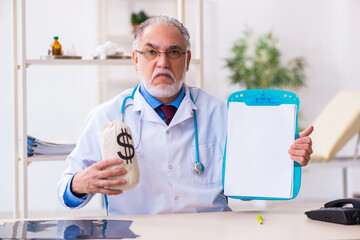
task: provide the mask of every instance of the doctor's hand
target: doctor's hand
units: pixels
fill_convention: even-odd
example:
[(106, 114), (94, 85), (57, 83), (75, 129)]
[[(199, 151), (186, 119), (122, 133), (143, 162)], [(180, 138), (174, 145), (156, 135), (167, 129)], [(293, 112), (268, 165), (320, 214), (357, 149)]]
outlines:
[(294, 144), (291, 145), (289, 150), (288, 151), (292, 160), (297, 162), (302, 166), (306, 166), (310, 160), (310, 156), (313, 152), (312, 147), (312, 141), (310, 137), (309, 136), (313, 131), (314, 127), (310, 126), (305, 130), (299, 133), (299, 138), (294, 141)]
[(116, 190), (110, 189), (107, 187), (117, 186), (121, 185), (126, 184), (126, 179), (107, 179), (109, 178), (119, 176), (126, 174), (126, 169), (121, 168), (113, 169), (105, 169), (108, 167), (114, 165), (121, 164), (123, 160), (119, 159), (107, 159), (98, 162), (78, 172), (74, 177), (72, 181), (71, 190), (76, 196), (80, 196), (85, 194), (94, 193), (99, 193), (109, 195), (117, 195), (122, 193), (122, 190)]

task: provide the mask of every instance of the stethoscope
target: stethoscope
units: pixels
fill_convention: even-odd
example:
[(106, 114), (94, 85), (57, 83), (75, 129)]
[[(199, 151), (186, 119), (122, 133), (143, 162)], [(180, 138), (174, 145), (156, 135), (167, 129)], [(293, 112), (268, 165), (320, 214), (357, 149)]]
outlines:
[[(195, 146), (196, 160), (197, 161), (192, 164), (192, 168), (191, 169), (193, 173), (197, 175), (201, 175), (204, 171), (204, 165), (200, 162), (199, 157), (198, 139), (197, 122), (196, 112), (194, 109), (193, 111), (194, 124), (195, 142)], [(139, 83), (133, 90), (131, 94), (131, 95), (128, 96), (124, 98), (124, 99), (121, 106), (121, 121), (123, 121), (124, 112), (126, 103), (127, 100), (130, 99), (134, 100), (134, 96), (136, 91), (139, 86)], [(142, 122), (140, 119), (140, 136), (138, 144), (135, 148), (136, 149), (137, 149), (140, 143), (141, 139), (141, 126)], [(194, 101), (191, 93), (189, 90), (191, 100), (194, 104)]]

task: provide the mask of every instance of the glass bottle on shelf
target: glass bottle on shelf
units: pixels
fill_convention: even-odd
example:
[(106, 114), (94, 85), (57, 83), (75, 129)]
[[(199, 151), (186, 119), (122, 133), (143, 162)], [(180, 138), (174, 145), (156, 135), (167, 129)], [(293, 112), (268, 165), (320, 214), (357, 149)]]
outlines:
[(63, 55), (62, 51), (62, 47), (58, 40), (58, 36), (55, 36), (53, 37), (54, 41), (51, 45), (48, 51), (48, 55)]

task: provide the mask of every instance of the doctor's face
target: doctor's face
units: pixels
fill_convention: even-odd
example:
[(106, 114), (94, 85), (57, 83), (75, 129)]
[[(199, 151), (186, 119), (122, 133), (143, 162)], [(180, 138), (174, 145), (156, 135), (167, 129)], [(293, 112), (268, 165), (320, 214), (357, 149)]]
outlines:
[(186, 50), (186, 46), (185, 41), (180, 31), (177, 27), (161, 24), (154, 24), (146, 27), (140, 39), (138, 50), (133, 52), (133, 59), (140, 78), (145, 87), (150, 94), (157, 98), (167, 98), (176, 97), (182, 86), (184, 81), (185, 75), (189, 68), (189, 64), (191, 57), (191, 52)]

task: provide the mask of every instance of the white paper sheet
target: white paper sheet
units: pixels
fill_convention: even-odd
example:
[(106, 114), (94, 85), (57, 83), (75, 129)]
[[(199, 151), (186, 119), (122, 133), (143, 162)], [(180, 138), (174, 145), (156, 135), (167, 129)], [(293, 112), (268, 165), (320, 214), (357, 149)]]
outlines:
[(296, 105), (292, 104), (283, 104), (279, 106), (248, 106), (244, 103), (240, 102), (232, 102), (229, 104), (228, 121), (228, 130), (225, 171), (224, 190), (225, 195), (230, 196), (243, 196), (262, 197), (285, 198), (291, 198), (293, 191), (293, 171), (294, 163), (290, 158), (288, 151), (295, 138), (296, 110)]

